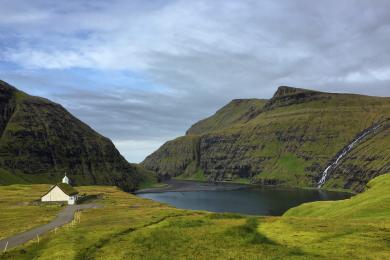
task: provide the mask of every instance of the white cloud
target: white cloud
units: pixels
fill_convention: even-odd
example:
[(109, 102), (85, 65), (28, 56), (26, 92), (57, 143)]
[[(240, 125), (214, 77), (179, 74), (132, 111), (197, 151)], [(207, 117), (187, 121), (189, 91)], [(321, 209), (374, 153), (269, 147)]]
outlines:
[[(390, 30), (389, 1), (332, 0), (328, 1), (294, 0), (290, 1), (222, 0), (209, 1), (171, 0), (145, 1), (141, 0), (91, 1), (7, 0), (0, 11), (0, 63), (13, 63), (21, 67), (8, 74), (11, 79), (24, 78), (22, 82), (28, 85), (38, 82), (46, 86), (47, 96), (68, 105), (72, 112), (104, 134), (115, 140), (119, 148), (130, 160), (139, 161), (139, 150), (154, 149), (157, 143), (161, 144), (165, 138), (180, 134), (193, 122), (213, 113), (216, 109), (233, 98), (270, 98), (278, 85), (289, 85), (335, 92), (352, 92), (374, 95), (390, 95), (390, 70)], [(130, 90), (125, 84), (91, 79), (89, 83), (99, 86), (84, 93), (83, 81), (100, 71), (116, 71), (141, 75), (147, 78), (148, 84), (139, 83), (140, 88)], [(71, 70), (82, 68), (92, 70), (76, 77)], [(150, 91), (143, 91), (144, 84), (156, 86)], [(37, 79), (34, 73), (40, 70), (46, 71)], [(33, 93), (41, 93), (37, 86)]]
[(142, 162), (145, 158), (147, 156), (153, 151), (157, 150), (165, 141), (173, 138), (173, 136), (169, 136), (171, 137), (167, 137), (155, 140), (143, 140), (139, 141), (135, 140), (117, 141), (113, 141), (114, 145), (118, 148), (118, 150), (122, 151), (122, 154), (125, 158), (134, 163), (138, 163)]

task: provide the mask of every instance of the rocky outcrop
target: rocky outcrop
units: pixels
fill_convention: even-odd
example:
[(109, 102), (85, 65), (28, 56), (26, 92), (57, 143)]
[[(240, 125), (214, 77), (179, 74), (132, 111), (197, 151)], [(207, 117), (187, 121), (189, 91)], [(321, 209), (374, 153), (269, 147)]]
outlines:
[[(271, 99), (252, 109), (254, 116), (248, 117), (248, 106), (244, 109), (233, 101), (219, 111), (213, 116), (196, 124), (187, 132), (187, 136), (179, 138), (164, 145), (142, 163), (145, 167), (165, 176), (177, 176), (182, 174), (189, 175), (189, 171), (202, 171), (208, 180), (225, 180), (246, 179), (253, 183), (316, 187), (322, 172), (336, 154), (355, 138), (360, 132), (390, 116), (390, 98), (383, 98), (344, 94), (335, 94), (288, 87), (280, 87)], [(353, 152), (340, 163), (339, 167), (330, 176), (324, 188), (346, 188), (358, 190), (373, 177), (383, 173), (388, 169), (389, 158), (385, 146), (378, 145), (380, 141), (387, 144), (390, 140), (387, 129), (383, 128), (381, 134), (369, 138), (355, 147)], [(367, 163), (366, 154), (374, 155), (371, 162)], [(192, 138), (194, 147), (189, 147), (190, 142), (188, 138)], [(197, 156), (193, 155), (193, 150), (198, 151)], [(234, 113), (235, 108), (238, 112)]]
[(305, 89), (288, 87), (286, 86), (282, 86), (278, 88), (278, 89), (270, 100), (264, 105), (264, 110), (268, 110), (273, 109), (279, 107), (292, 105), (306, 102), (305, 103), (316, 100), (330, 98), (324, 93)]
[(0, 129), (1, 133), (0, 146), (0, 167), (11, 174), (22, 182), (33, 183), (57, 182), (66, 171), (75, 185), (100, 184), (117, 185), (126, 190), (133, 190), (143, 181), (147, 178), (140, 168), (130, 164), (123, 158), (110, 140), (104, 137), (66, 111), (62, 106), (42, 98), (30, 96), (18, 90), (4, 82), (0, 82), (0, 110), (1, 114)]

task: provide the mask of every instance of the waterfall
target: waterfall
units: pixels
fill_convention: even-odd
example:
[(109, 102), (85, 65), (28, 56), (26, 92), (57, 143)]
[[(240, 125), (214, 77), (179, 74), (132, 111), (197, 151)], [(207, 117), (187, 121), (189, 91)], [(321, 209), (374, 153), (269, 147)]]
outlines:
[(321, 178), (317, 184), (317, 187), (320, 188), (323, 186), (328, 176), (331, 169), (336, 167), (341, 159), (348, 153), (350, 152), (355, 145), (357, 143), (363, 139), (368, 135), (377, 129), (380, 125), (381, 124), (377, 124), (365, 130), (354, 139), (350, 144), (343, 148), (343, 150), (339, 154), (336, 159), (327, 166), (323, 172)]

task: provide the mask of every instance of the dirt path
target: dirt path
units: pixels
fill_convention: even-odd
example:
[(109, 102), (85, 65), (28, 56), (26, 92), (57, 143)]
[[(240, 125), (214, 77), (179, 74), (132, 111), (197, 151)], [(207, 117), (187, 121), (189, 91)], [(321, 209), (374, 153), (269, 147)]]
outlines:
[(75, 212), (79, 210), (91, 208), (98, 208), (99, 206), (95, 204), (83, 204), (81, 205), (69, 205), (56, 216), (58, 217), (49, 223), (33, 229), (13, 236), (0, 240), (0, 252), (4, 252), (5, 247), (7, 246), (7, 250), (9, 249), (25, 243), (26, 242), (33, 239), (37, 239), (37, 235), (40, 236), (45, 233), (56, 228), (64, 225), (72, 221), (74, 216)]
[(252, 186), (246, 184), (226, 183), (218, 182), (214, 183), (210, 182), (203, 182), (184, 180), (179, 180), (171, 179), (171, 180), (163, 182), (169, 185), (159, 188), (149, 188), (136, 191), (135, 194), (148, 193), (155, 193), (173, 191), (178, 191), (182, 192), (189, 191), (210, 191), (229, 190), (244, 189)]

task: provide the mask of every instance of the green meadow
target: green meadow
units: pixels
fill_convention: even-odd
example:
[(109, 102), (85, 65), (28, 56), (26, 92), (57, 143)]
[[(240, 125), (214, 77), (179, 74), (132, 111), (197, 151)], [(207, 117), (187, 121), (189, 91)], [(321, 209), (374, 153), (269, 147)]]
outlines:
[(0, 186), (0, 239), (7, 237), (46, 223), (53, 219), (62, 208), (59, 204), (50, 205), (37, 205), (33, 202), (38, 199), (47, 192), (51, 185), (47, 184), (35, 185), (18, 185)]
[[(289, 210), (282, 217), (269, 217), (249, 216), (227, 213), (215, 213), (177, 209), (166, 205), (126, 193), (115, 187), (103, 186), (77, 187), (81, 193), (94, 194), (103, 194), (103, 198), (95, 202), (103, 206), (97, 209), (90, 209), (77, 213), (77, 221), (45, 235), (39, 241), (31, 241), (0, 255), (0, 259), (272, 259), (276, 258), (301, 259), (390, 259), (390, 173), (371, 180), (365, 192), (343, 201), (321, 202), (308, 203)], [(7, 211), (7, 217), (14, 216), (15, 221), (5, 224), (1, 223), (1, 233), (3, 237), (23, 231), (19, 228), (28, 229), (50, 220), (60, 208), (51, 206), (34, 206), (27, 204), (32, 200), (37, 199), (44, 189), (44, 185), (12, 185), (0, 187), (1, 201), (0, 207), (1, 212)], [(9, 198), (9, 202), (4, 203), (4, 193)], [(286, 165), (291, 164), (287, 157)], [(33, 214), (37, 219), (31, 218)]]

